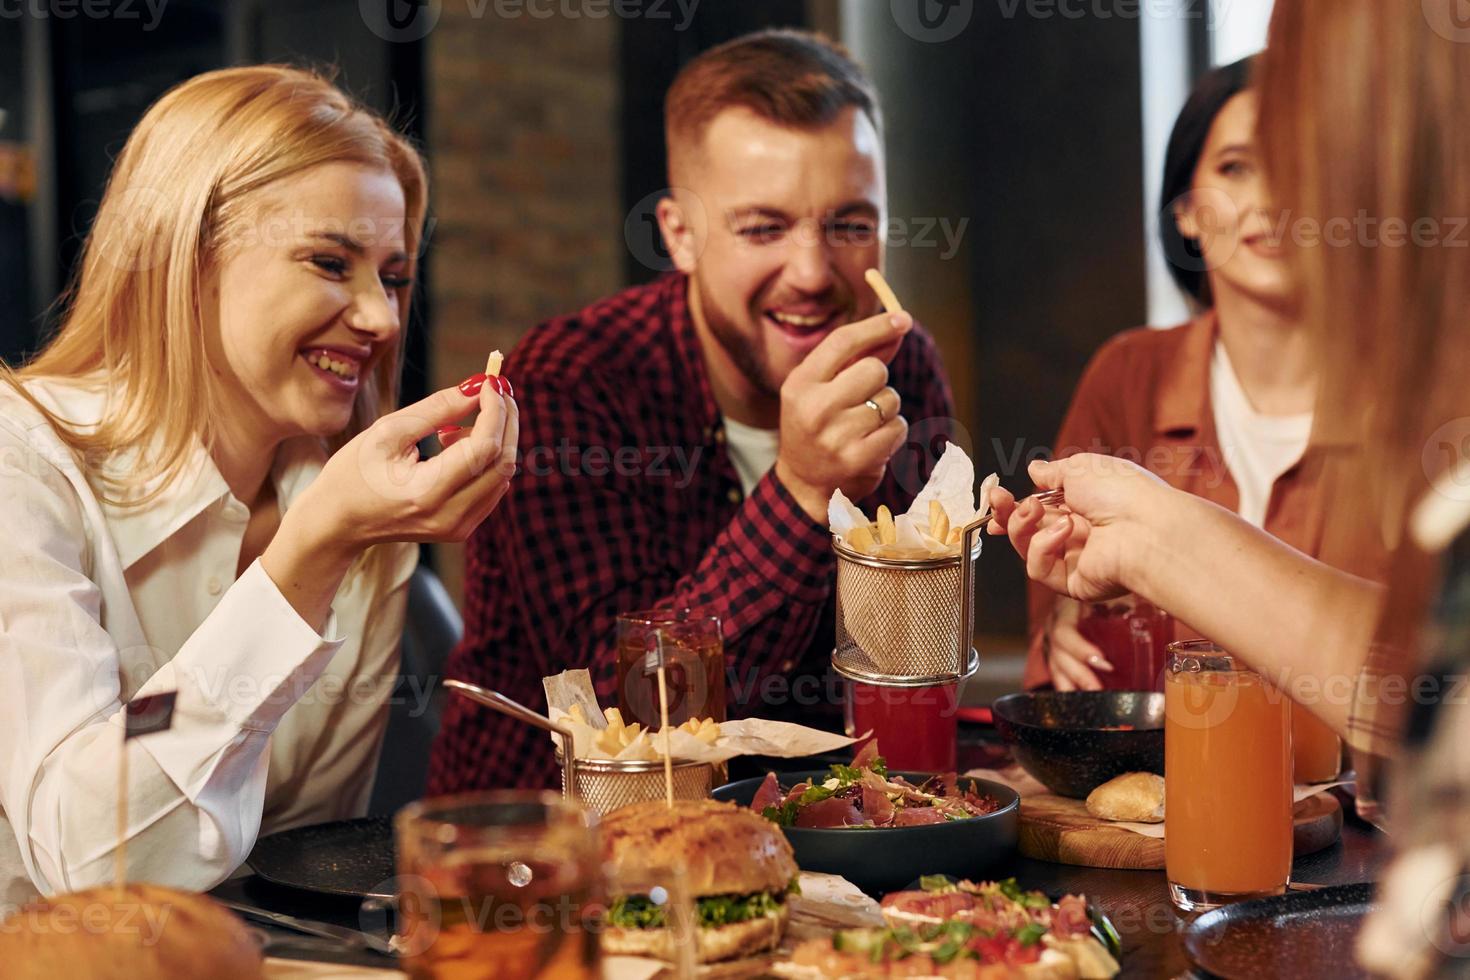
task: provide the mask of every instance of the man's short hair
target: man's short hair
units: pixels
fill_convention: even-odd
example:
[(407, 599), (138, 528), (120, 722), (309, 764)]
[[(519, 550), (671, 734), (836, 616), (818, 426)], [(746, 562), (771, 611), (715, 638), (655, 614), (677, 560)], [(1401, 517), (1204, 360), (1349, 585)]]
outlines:
[(784, 29), (762, 31), (740, 37), (701, 54), (680, 71), (669, 91), (665, 105), (665, 123), (671, 173), (676, 158), (697, 148), (713, 118), (728, 108), (742, 107), (777, 125), (801, 129), (819, 128), (831, 123), (846, 109), (854, 106), (866, 114), (880, 135), (883, 128), (878, 98), (869, 76), (844, 47), (819, 33)]

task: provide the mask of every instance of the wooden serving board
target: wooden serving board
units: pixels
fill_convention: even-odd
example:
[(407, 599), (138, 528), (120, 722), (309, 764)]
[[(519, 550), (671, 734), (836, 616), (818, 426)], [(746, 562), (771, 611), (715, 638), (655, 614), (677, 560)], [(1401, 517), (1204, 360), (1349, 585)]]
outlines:
[[(1051, 795), (1023, 797), (1021, 803), (1018, 850), (1027, 857), (1059, 863), (1106, 868), (1154, 870), (1164, 868), (1164, 839), (1145, 836), (1116, 827), (1088, 814), (1084, 801)], [(1343, 820), (1341, 806), (1332, 794), (1321, 793), (1298, 802), (1294, 812), (1294, 853), (1300, 856), (1327, 848), (1339, 838)]]

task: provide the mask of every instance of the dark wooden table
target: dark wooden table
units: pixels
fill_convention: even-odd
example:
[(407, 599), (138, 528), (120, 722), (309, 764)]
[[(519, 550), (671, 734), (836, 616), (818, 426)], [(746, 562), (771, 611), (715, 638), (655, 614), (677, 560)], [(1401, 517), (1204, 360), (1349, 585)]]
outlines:
[[(1175, 910), (1168, 898), (1163, 872), (1085, 868), (1018, 857), (1001, 871), (1015, 876), (1023, 886), (1057, 894), (1070, 892), (1084, 894), (1108, 915), (1118, 929), (1123, 945), (1122, 976), (1144, 978), (1190, 977), (1190, 968), (1181, 942), (1180, 929), (1189, 919)], [(1306, 884), (1333, 885), (1376, 880), (1383, 860), (1383, 836), (1353, 816), (1349, 800), (1341, 841), (1324, 851), (1301, 858), (1293, 866), (1293, 881)], [(278, 911), (354, 928), (377, 925), (372, 916), (360, 918), (356, 900), (310, 894), (274, 886), (250, 876), (222, 884), (214, 893)], [(269, 955), (391, 968), (392, 960), (370, 953), (343, 955), (314, 940), (269, 927), (263, 929), (274, 941)]]
[[(1019, 857), (1010, 870), (1024, 887), (1041, 889), (1050, 893), (1072, 892), (1086, 895), (1113, 920), (1123, 943), (1123, 977), (1156, 978), (1191, 977), (1179, 930), (1193, 918), (1175, 910), (1167, 894), (1166, 878), (1162, 871), (1128, 871), (1075, 867)], [(1340, 842), (1323, 851), (1297, 859), (1293, 866), (1293, 883), (1331, 885), (1375, 881), (1385, 858), (1382, 835), (1354, 815), (1350, 799), (1343, 806), (1347, 815)]]
[[(1088, 868), (1017, 857), (998, 871), (999, 876), (1014, 875), (1023, 887), (1053, 894), (1074, 893), (1085, 895), (1113, 920), (1123, 943), (1122, 976), (1128, 978), (1171, 978), (1192, 976), (1179, 931), (1191, 918), (1176, 911), (1169, 899), (1164, 872)], [(1335, 789), (1346, 816), (1340, 841), (1328, 849), (1299, 859), (1293, 866), (1294, 883), (1330, 885), (1376, 881), (1385, 856), (1382, 835), (1355, 815), (1351, 797)], [(361, 917), (358, 900), (310, 893), (276, 886), (252, 876), (226, 882), (213, 893), (276, 911), (358, 929), (384, 925), (381, 916)], [(391, 968), (392, 960), (370, 952), (343, 956), (313, 940), (271, 927), (261, 927), (274, 941), (268, 955)], [(959, 768), (993, 767), (1009, 763), (1009, 753), (989, 726), (961, 726)], [(787, 770), (820, 767), (819, 760), (781, 760)]]

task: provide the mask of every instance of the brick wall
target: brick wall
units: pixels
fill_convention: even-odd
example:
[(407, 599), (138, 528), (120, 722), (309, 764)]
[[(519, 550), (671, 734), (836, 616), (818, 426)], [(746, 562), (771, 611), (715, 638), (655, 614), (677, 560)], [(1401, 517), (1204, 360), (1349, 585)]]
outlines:
[[(494, 4), (444, 3), (442, 18), (427, 40), (426, 80), (430, 103), (428, 146), (433, 187), (430, 283), (434, 320), (430, 377), (434, 388), (448, 386), (481, 369), (490, 349), (510, 350), (529, 326), (552, 315), (574, 309), (621, 286), (624, 252), (618, 166), (618, 22), (613, 18), (499, 17)], [(438, 570), (456, 601), (462, 593), (462, 548), (439, 547)]]

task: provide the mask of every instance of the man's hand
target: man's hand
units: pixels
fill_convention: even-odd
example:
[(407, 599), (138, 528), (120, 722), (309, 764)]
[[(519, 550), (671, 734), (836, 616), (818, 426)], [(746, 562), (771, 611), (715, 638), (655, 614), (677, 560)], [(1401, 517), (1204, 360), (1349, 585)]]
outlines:
[[(888, 386), (888, 364), (914, 323), (908, 314), (883, 314), (835, 329), (789, 375), (781, 390), (780, 449), (774, 472), (813, 520), (825, 524), (830, 495), (838, 488), (855, 501), (873, 492), (881, 481), (889, 460), (905, 441), (908, 429), (896, 390)], [(882, 416), (865, 403), (870, 400), (879, 406)]]

